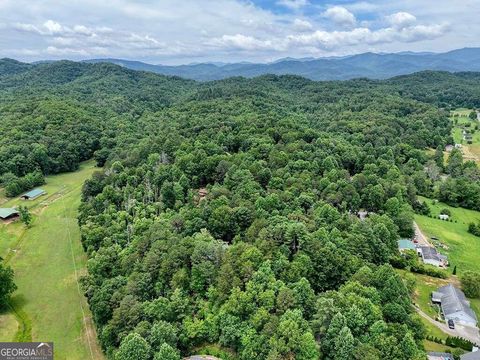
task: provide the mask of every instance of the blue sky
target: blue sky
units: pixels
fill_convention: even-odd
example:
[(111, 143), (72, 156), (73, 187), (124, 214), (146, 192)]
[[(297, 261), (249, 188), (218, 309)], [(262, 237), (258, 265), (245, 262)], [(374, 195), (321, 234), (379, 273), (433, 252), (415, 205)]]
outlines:
[(339, 56), (364, 52), (433, 51), (439, 52), (464, 47), (480, 46), (480, 23), (477, 18), (480, 11), (480, 0), (409, 0), (397, 1), (363, 0), (356, 1), (342, 0), (325, 1), (321, 0), (126, 0), (0, 0), (0, 57), (10, 57), (26, 61), (49, 59), (79, 59), (113, 57), (168, 64), (216, 61), (230, 62), (241, 61), (268, 62), (284, 57), (312, 57)]

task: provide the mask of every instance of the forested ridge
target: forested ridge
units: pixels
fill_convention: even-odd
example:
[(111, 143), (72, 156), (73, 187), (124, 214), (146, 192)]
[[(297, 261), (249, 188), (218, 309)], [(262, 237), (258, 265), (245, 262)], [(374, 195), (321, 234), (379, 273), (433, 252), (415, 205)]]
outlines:
[[(429, 160), (425, 150), (451, 144), (448, 108), (459, 106), (478, 106), (478, 75), (427, 72), (381, 81), (361, 79), (344, 82), (316, 82), (293, 76), (264, 76), (252, 79), (236, 78), (202, 83), (123, 69), (115, 65), (60, 62), (13, 70), (12, 65), (0, 67), (0, 101), (0, 173), (6, 186), (17, 183), (26, 175), (38, 172), (46, 174), (74, 170), (81, 161), (92, 157), (105, 167), (84, 184), (79, 220), (84, 248), (88, 255), (88, 274), (82, 281), (106, 356), (117, 359), (177, 359), (211, 343), (237, 359), (424, 359), (424, 329), (410, 302), (411, 284), (405, 283), (390, 264), (398, 263), (397, 239), (412, 235), (413, 207), (418, 207), (417, 194), (429, 190), (424, 168)], [(360, 209), (370, 213), (363, 222), (356, 216)]]

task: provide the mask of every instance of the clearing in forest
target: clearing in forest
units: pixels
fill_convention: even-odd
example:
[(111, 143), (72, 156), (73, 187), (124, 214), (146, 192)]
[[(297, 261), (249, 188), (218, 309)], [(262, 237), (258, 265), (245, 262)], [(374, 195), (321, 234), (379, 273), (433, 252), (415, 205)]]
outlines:
[(88, 306), (77, 284), (78, 277), (85, 272), (86, 257), (81, 246), (79, 228), (77, 222), (77, 210), (80, 203), (81, 189), (84, 182), (95, 171), (94, 162), (84, 162), (76, 172), (47, 177), (47, 184), (41, 187), (48, 193), (33, 201), (23, 201), (16, 198), (4, 202), (4, 206), (27, 205), (34, 216), (32, 227), (26, 230), (20, 222), (7, 225), (0, 225), (0, 254), (15, 271), (15, 279), (18, 289), (12, 296), (12, 312), (0, 314), (0, 341), (53, 341), (55, 348), (55, 359), (104, 359), (96, 340), (96, 335)]

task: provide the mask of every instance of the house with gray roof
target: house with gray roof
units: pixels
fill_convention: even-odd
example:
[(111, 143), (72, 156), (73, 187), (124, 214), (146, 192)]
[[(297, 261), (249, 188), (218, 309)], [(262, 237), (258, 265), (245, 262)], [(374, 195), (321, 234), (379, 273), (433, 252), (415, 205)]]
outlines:
[(46, 193), (45, 190), (44, 190), (40, 188), (36, 188), (38, 189), (34, 189), (22, 195), (21, 196), (20, 198), (24, 200), (33, 200)]
[(474, 351), (472, 352), (461, 355), (460, 358), (462, 360), (480, 360), (480, 350), (479, 352), (478, 348), (474, 348)]
[(433, 265), (439, 267), (446, 267), (448, 264), (448, 260), (447, 256), (445, 256), (439, 253), (438, 252), (434, 247), (428, 246), (418, 246), (417, 249), (419, 256), (421, 256), (424, 263), (427, 264)]
[(437, 291), (432, 293), (432, 302), (440, 304), (442, 312), (446, 321), (452, 320), (456, 323), (467, 326), (476, 327), (477, 323), (477, 316), (471, 308), (469, 302), (462, 291), (451, 284), (439, 288)]

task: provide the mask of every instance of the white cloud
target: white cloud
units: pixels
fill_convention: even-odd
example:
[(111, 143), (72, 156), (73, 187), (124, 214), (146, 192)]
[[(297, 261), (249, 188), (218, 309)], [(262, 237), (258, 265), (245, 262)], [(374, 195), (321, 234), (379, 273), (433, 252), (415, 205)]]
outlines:
[(59, 56), (71, 55), (90, 56), (91, 54), (87, 50), (83, 49), (77, 49), (65, 47), (61, 48), (58, 48), (54, 46), (48, 46), (46, 50), (46, 53), (50, 55)]
[(46, 30), (51, 34), (56, 34), (64, 32), (69, 30), (63, 28), (59, 23), (52, 20), (47, 20), (43, 25)]
[(393, 14), (386, 17), (387, 20), (393, 27), (401, 29), (410, 26), (414, 24), (417, 20), (415, 16), (409, 13), (405, 12), (398, 12)]
[(363, 44), (373, 45), (386, 43), (390, 43), (395, 41), (402, 42), (410, 42), (436, 38), (444, 34), (448, 27), (445, 25), (434, 25), (430, 26), (422, 25), (418, 25), (399, 29), (391, 27), (375, 30), (371, 30), (367, 28), (356, 28), (350, 31), (334, 31), (330, 32), (324, 31), (317, 31), (307, 34), (288, 36), (289, 45), (312, 46), (324, 49), (334, 49), (349, 46), (357, 46)]
[(293, 23), (294, 30), (301, 32), (306, 31), (312, 30), (313, 28), (313, 26), (309, 21), (301, 19), (296, 18)]
[(309, 1), (307, 0), (281, 0), (277, 1), (277, 4), (294, 10), (297, 10), (309, 4)]
[(275, 45), (271, 40), (261, 40), (251, 36), (247, 36), (240, 34), (234, 35), (224, 35), (220, 38), (214, 39), (210, 42), (208, 44), (212, 45), (217, 47), (230, 49), (249, 50), (273, 50), (280, 49), (279, 44)]
[[(266, 61), (286, 56), (299, 57), (308, 56), (341, 55), (367, 51), (438, 51), (465, 46), (480, 46), (480, 23), (475, 20), (480, 10), (480, 0), (465, 0), (470, 10), (466, 12), (449, 0), (437, 0), (435, 7), (429, 0), (407, 0), (397, 3), (375, 0), (330, 0), (331, 7), (323, 8), (319, 1), (291, 0), (262, 1), (258, 0), (168, 0), (156, 1), (110, 0), (106, 2), (95, 0), (76, 0), (59, 3), (54, 0), (0, 0), (0, 57), (8, 56), (30, 61), (57, 57), (75, 59), (100, 56), (135, 59), (156, 63), (183, 63), (197, 61)], [(447, 23), (451, 24), (447, 31)]]
[(331, 19), (333, 21), (337, 24), (344, 26), (351, 26), (355, 25), (356, 21), (356, 19), (354, 15), (349, 11), (345, 8), (340, 6), (335, 6), (327, 9), (322, 15), (327, 18)]
[(34, 33), (41, 34), (43, 33), (39, 28), (31, 24), (19, 23), (15, 23), (11, 25), (12, 28), (19, 31), (28, 32)]

